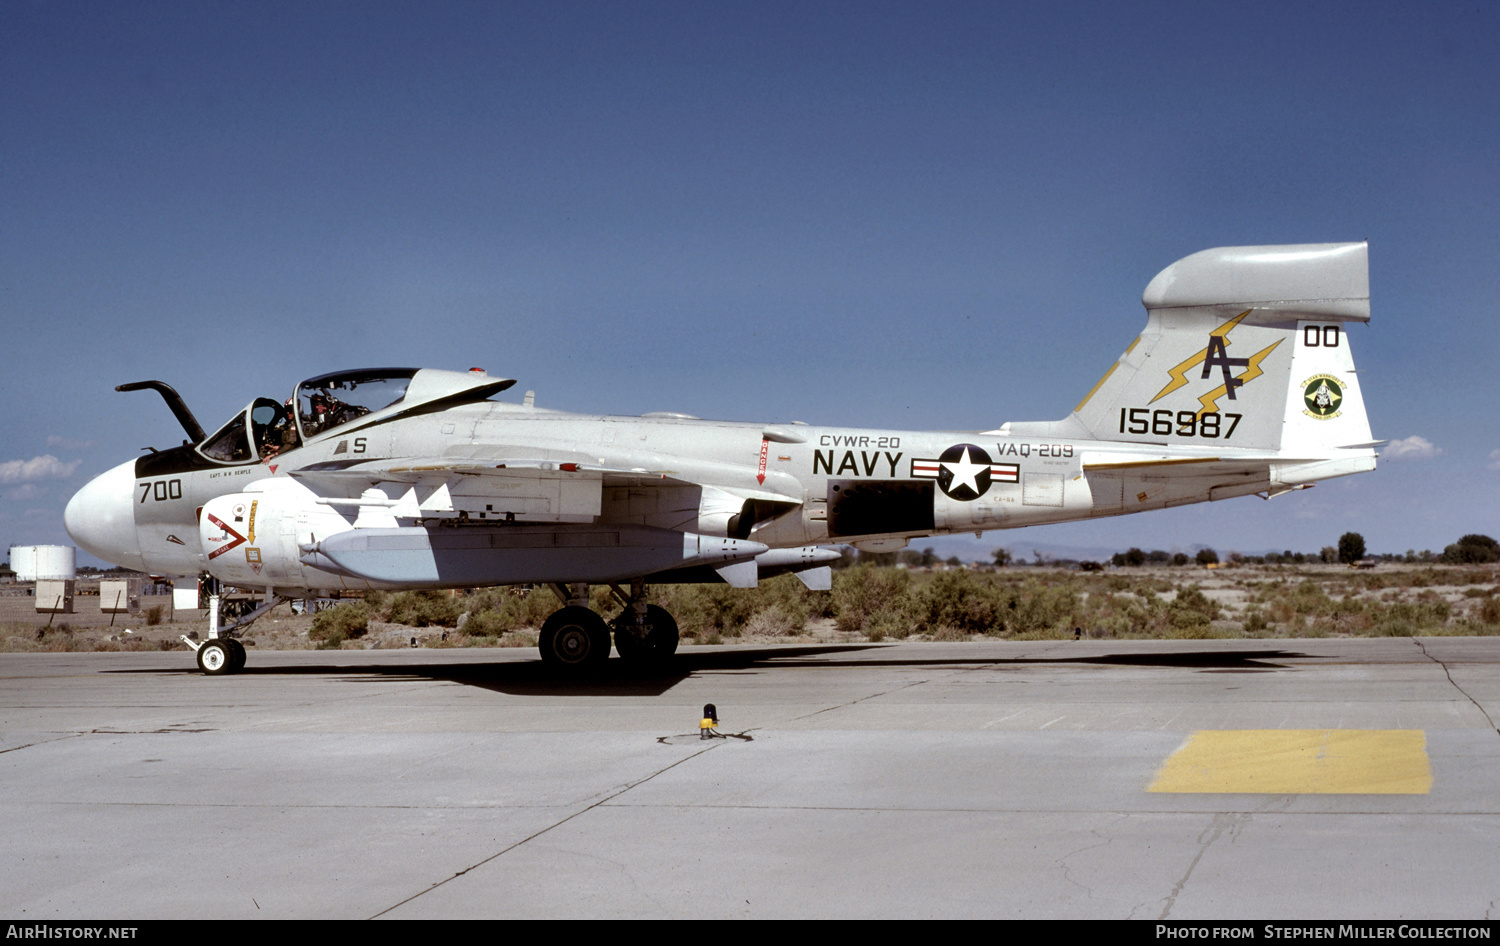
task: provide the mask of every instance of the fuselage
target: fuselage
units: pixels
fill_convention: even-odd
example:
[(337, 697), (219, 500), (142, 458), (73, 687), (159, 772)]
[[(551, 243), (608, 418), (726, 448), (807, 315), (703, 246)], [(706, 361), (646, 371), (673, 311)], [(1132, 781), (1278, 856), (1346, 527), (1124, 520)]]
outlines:
[[(465, 521), (593, 522), (645, 525), (723, 534), (731, 530), (775, 549), (834, 542), (895, 549), (911, 537), (1009, 528), (1142, 510), (1210, 498), (1208, 491), (1224, 482), (1127, 476), (1125, 469), (1085, 475), (1084, 461), (1143, 457), (1141, 446), (1085, 440), (1009, 436), (1004, 430), (929, 432), (713, 421), (677, 416), (638, 417), (573, 414), (484, 400), (419, 415), (349, 423), (272, 457), (234, 462), (215, 461), (190, 445), (155, 453), (116, 467), (86, 486), (67, 507), (68, 529), (85, 549), (106, 560), (154, 574), (183, 576), (203, 573), (210, 553), (197, 539), (203, 507), (215, 497), (243, 491), (254, 482), (342, 469), (380, 459), (439, 458), (456, 463), (501, 464), (523, 460), (555, 468), (557, 477), (587, 476), (591, 470), (637, 471), (643, 483), (656, 477), (682, 483), (691, 495), (662, 506), (662, 486), (600, 485), (598, 500), (581, 515), (570, 515), (565, 498), (546, 509), (474, 508)], [(362, 483), (319, 480), (319, 493), (358, 498)], [(754, 500), (761, 501), (750, 524), (729, 521)], [(1234, 450), (1221, 446), (1204, 454), (1220, 459)], [(680, 513), (691, 506), (700, 514), (689, 523)]]

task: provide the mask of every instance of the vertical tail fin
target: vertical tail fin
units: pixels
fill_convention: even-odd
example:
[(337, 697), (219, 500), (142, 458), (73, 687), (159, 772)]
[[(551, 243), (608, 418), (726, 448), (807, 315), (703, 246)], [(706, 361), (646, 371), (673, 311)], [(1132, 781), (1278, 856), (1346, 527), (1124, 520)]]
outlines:
[(1346, 332), (1349, 323), (1369, 321), (1367, 244), (1359, 243), (1215, 248), (1197, 253), (1170, 265), (1151, 281), (1142, 298), (1149, 315), (1146, 328), (1063, 423), (1049, 427), (1085, 428), (1093, 439), (1122, 442), (1254, 448), (1292, 459), (1322, 459), (1354, 447), (1373, 460), (1370, 430)]

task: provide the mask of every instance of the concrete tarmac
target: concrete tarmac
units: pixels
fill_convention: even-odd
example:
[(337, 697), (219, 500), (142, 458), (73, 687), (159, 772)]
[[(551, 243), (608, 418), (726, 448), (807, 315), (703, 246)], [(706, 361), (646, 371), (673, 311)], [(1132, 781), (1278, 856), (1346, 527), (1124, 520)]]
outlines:
[[(614, 661), (597, 679), (571, 680), (547, 672), (531, 650), (251, 652), (245, 674), (208, 679), (183, 653), (0, 654), (0, 916), (8, 920), (197, 918), (700, 917), (977, 917), (1191, 919), (1489, 919), (1500, 906), (1500, 640), (1477, 638), (1351, 640), (924, 643), (870, 645), (684, 648), (668, 673), (641, 678)], [(1311, 741), (1243, 759), (1216, 738), (1235, 730), (1297, 731)], [(1161, 790), (1167, 760), (1192, 748), (1187, 769), (1228, 773), (1230, 791)], [(1399, 757), (1360, 756), (1328, 732), (1367, 731)], [(726, 739), (699, 739), (700, 710), (716, 703)], [(1295, 794), (1256, 790), (1273, 770), (1305, 779)], [(1418, 773), (1396, 793), (1379, 776), (1395, 765)], [(1323, 773), (1342, 766), (1338, 793), (1318, 790)]]

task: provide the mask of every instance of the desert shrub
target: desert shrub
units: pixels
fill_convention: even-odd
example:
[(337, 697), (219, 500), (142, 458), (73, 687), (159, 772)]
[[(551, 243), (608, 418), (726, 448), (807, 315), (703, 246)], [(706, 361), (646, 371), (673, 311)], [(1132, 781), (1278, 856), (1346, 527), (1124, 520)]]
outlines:
[(85, 651), (95, 649), (75, 637), (72, 626), (65, 622), (52, 627), (37, 627), (26, 622), (5, 622), (0, 628), (0, 652), (64, 652)]
[(1296, 613), (1306, 615), (1324, 615), (1331, 614), (1336, 610), (1333, 600), (1318, 583), (1311, 580), (1304, 580), (1290, 595)]
[(483, 636), (498, 636), (503, 633), (524, 628), (540, 628), (548, 616), (560, 607), (557, 597), (545, 588), (528, 589), (519, 587), (503, 587), (487, 589), (469, 597), (464, 602), (468, 615), (461, 627), (467, 634)]
[(464, 616), (459, 626), (465, 634), (474, 637), (497, 638), (514, 629), (514, 624), (503, 615), (492, 610), (469, 612)]
[(1353, 580), (1362, 588), (1369, 591), (1378, 591), (1390, 587), (1395, 583), (1392, 575), (1385, 573), (1375, 572), (1355, 577)]
[(798, 633), (805, 627), (805, 620), (787, 614), (779, 605), (773, 605), (753, 613), (744, 625), (744, 633), (757, 636), (781, 637)]
[(1266, 619), (1265, 615), (1259, 608), (1253, 608), (1246, 611), (1242, 624), (1242, 630), (1248, 634), (1263, 634), (1269, 629), (1269, 623)]
[(663, 604), (677, 617), (680, 628), (687, 626), (695, 630), (717, 630), (726, 636), (737, 636), (741, 633), (782, 635), (800, 633), (811, 616), (824, 614), (829, 608), (829, 594), (825, 592), (810, 592), (793, 575), (782, 575), (763, 581), (754, 589), (734, 589), (722, 584), (692, 587), (676, 586), (669, 595), (669, 602)]
[(395, 595), (390, 599), (387, 621), (413, 627), (441, 626), (454, 627), (464, 610), (463, 601), (445, 591), (426, 590), (403, 592)]
[(881, 611), (866, 617), (864, 631), (872, 641), (879, 641), (887, 638), (900, 639), (908, 638), (913, 628), (913, 620), (903, 611)]
[(1404, 583), (1405, 587), (1422, 588), (1444, 584), (1441, 576), (1436, 569), (1430, 567), (1406, 574)]
[(1089, 597), (1086, 609), (1076, 617), (1077, 626), (1085, 627), (1091, 637), (1129, 638), (1142, 636), (1147, 632), (1153, 609), (1160, 609), (1160, 600), (1148, 592), (1146, 598), (1128, 594), (1094, 594)]
[(1186, 629), (1207, 626), (1220, 615), (1221, 610), (1218, 604), (1206, 596), (1197, 585), (1190, 585), (1180, 590), (1171, 602), (1166, 607), (1168, 621), (1175, 629)]
[(737, 637), (755, 610), (756, 596), (747, 589), (735, 589), (725, 584), (658, 586), (652, 589), (652, 598), (671, 612), (677, 621), (680, 630), (691, 631), (694, 635), (717, 634), (721, 637)]
[(362, 603), (345, 603), (319, 612), (314, 616), (308, 635), (309, 639), (318, 643), (321, 649), (336, 649), (346, 640), (361, 637), (367, 632), (370, 616), (368, 608)]
[(145, 622), (147, 626), (158, 626), (161, 622), (164, 607), (158, 604), (147, 609), (144, 613)]
[(1378, 636), (1397, 636), (1408, 637), (1426, 633), (1441, 632), (1451, 614), (1451, 606), (1440, 598), (1420, 601), (1399, 601), (1386, 606), (1373, 622), (1372, 633)]
[(1166, 578), (1138, 578), (1130, 585), (1130, 590), (1143, 597), (1170, 592), (1176, 588), (1176, 583)]
[(910, 575), (906, 570), (859, 565), (836, 573), (831, 598), (832, 611), (838, 628), (844, 631), (861, 631), (872, 618), (881, 616), (886, 623), (907, 609), (907, 598), (911, 582)]
[(809, 619), (832, 616), (832, 592), (808, 590), (794, 575), (781, 575), (761, 583), (757, 591), (757, 610), (770, 607), (778, 608), (795, 621), (798, 630), (802, 630)]
[(1475, 617), (1481, 622), (1488, 625), (1500, 625), (1500, 598), (1489, 596), (1480, 602), (1474, 613)]
[(1080, 602), (1074, 587), (1068, 583), (1049, 584), (1032, 579), (1021, 586), (1009, 588), (1002, 613), (1002, 629), (1009, 635), (1036, 636), (1039, 632), (1066, 630), (1070, 635), (1074, 625), (1079, 623)]
[(998, 633), (1003, 627), (1010, 600), (993, 583), (972, 572), (953, 570), (939, 573), (914, 596), (913, 611), (919, 629), (930, 633), (941, 628), (951, 628), (967, 633)]
[(1175, 626), (1168, 629), (1162, 636), (1166, 639), (1220, 639), (1229, 636), (1225, 632), (1218, 630), (1207, 624), (1194, 624), (1183, 626)]

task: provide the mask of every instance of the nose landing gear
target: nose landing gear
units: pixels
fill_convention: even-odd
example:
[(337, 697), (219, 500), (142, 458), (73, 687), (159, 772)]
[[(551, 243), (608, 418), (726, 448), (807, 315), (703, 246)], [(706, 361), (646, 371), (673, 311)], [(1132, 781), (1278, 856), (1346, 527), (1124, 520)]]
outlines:
[(218, 592), (209, 595), (210, 626), (209, 639), (200, 643), (184, 635), (180, 639), (195, 651), (198, 668), (207, 675), (223, 675), (240, 673), (247, 663), (247, 653), (241, 641), (226, 634), (246, 626), (270, 611), (277, 604), (291, 600), (290, 596), (276, 595), (268, 587), (264, 602), (246, 613), (241, 607), (239, 619), (221, 628), (220, 617), (223, 600)]
[(243, 644), (235, 638), (212, 638), (196, 647), (196, 658), (199, 669), (207, 675), (223, 675), (241, 672), (246, 664), (247, 655)]

